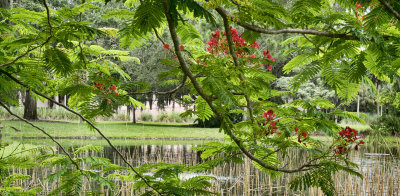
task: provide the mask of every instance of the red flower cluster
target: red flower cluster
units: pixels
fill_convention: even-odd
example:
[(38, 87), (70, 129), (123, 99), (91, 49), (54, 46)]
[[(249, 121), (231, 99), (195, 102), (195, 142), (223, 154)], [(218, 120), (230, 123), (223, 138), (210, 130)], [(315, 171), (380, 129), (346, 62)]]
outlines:
[[(345, 142), (337, 146), (337, 149), (334, 149), (334, 153), (337, 154), (342, 154), (348, 151), (348, 150), (347, 146), (353, 143), (355, 143), (358, 138), (357, 137), (358, 131), (347, 126), (346, 128), (339, 132), (339, 135), (344, 141)], [(365, 143), (365, 142), (361, 140), (362, 141), (357, 142), (355, 148), (355, 150), (358, 150), (358, 146)]]
[[(264, 49), (263, 53), (264, 57), (272, 61), (273, 63), (275, 61), (274, 58), (273, 59), (269, 52), (269, 50), (265, 51)], [(272, 70), (272, 66), (270, 64), (269, 66), (265, 65), (264, 66), (264, 67), (271, 71)]]
[[(304, 142), (301, 140), (301, 136), (305, 138), (308, 136), (307, 132), (303, 131), (302, 132), (301, 134), (298, 134), (298, 142), (300, 143)], [(298, 133), (299, 131), (298, 127), (296, 125), (295, 127), (295, 132)], [(306, 143), (302, 143), (306, 146), (308, 145)]]
[[(93, 84), (93, 87), (101, 91), (101, 97), (104, 97), (104, 94), (108, 94), (112, 93), (116, 95), (117, 96), (119, 95), (117, 91), (117, 87), (114, 85), (108, 86), (108, 88), (103, 88), (104, 84), (97, 82), (96, 81), (94, 86)], [(108, 103), (112, 102), (108, 99), (106, 99), (107, 103)], [(102, 72), (99, 72), (99, 76), (101, 77), (102, 76)]]
[[(227, 36), (221, 36), (220, 30), (216, 30), (211, 36), (210, 40), (205, 43), (209, 46), (207, 50), (213, 54), (217, 55), (221, 55), (222, 54), (227, 55), (229, 50), (228, 43), (226, 37)], [(231, 36), (232, 34), (232, 39), (234, 46), (239, 47), (246, 47), (259, 48), (259, 44), (256, 42), (251, 43), (253, 44), (248, 43), (239, 35), (237, 30), (232, 28), (230, 28)], [(237, 56), (240, 57), (254, 58), (256, 54), (246, 55), (244, 50), (237, 50), (236, 53)], [(263, 51), (264, 55), (264, 57), (272, 61), (275, 61), (269, 53), (269, 50), (266, 51)], [(268, 69), (271, 70), (272, 66), (263, 65)], [(253, 60), (249, 60), (250, 63), (254, 63)], [(225, 31), (223, 35), (226, 35)]]
[(271, 134), (278, 133), (276, 134), (281, 135), (281, 133), (276, 131), (277, 130), (276, 123), (280, 122), (278, 121), (280, 120), (276, 121), (273, 120), (276, 115), (272, 109), (271, 110), (267, 110), (269, 111), (263, 113), (263, 117), (265, 120), (265, 129), (269, 129), (267, 128), (267, 124), (270, 124), (270, 128), (271, 129), (267, 130), (266, 135), (270, 134), (271, 132)]

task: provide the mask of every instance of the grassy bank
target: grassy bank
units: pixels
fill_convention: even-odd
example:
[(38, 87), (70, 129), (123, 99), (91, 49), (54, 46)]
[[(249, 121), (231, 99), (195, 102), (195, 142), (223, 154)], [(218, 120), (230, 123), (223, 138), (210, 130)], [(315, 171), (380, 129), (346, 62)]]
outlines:
[[(95, 125), (108, 137), (121, 138), (170, 138), (168, 137), (177, 138), (222, 138), (225, 136), (221, 133), (219, 133), (217, 128), (207, 128), (189, 127), (188, 124), (178, 123), (148, 123), (134, 124), (127, 122), (100, 122)], [(90, 130), (85, 123), (71, 122), (66, 123), (60, 122), (35, 122), (33, 123), (42, 128), (55, 137), (80, 137), (82, 136), (89, 137), (93, 136), (98, 137), (99, 135), (95, 132)], [(21, 121), (0, 121), (4, 127), (2, 131), (3, 134), (11, 137), (43, 137), (44, 135), (40, 131)], [(22, 132), (16, 132), (11, 126), (21, 131)]]

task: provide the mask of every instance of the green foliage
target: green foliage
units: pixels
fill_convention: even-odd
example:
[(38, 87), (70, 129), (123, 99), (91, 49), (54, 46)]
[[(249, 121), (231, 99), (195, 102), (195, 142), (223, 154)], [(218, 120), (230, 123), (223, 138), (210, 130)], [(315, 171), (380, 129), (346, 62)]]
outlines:
[(0, 195), (36, 195), (43, 189), (40, 187), (33, 187), (28, 189), (24, 187), (17, 186), (16, 183), (21, 180), (29, 180), (32, 176), (16, 173), (10, 173), (10, 169), (15, 168), (27, 168), (29, 169), (37, 167), (38, 165), (35, 161), (36, 158), (42, 154), (54, 149), (44, 146), (35, 146), (18, 143), (14, 143), (10, 144), (1, 143), (0, 150), (1, 155), (0, 160), (0, 181), (2, 182), (0, 188)]
[[(299, 190), (304, 190), (310, 187), (320, 187), (324, 194), (328, 196), (333, 196), (337, 194), (334, 187), (334, 181), (332, 175), (339, 171), (342, 171), (355, 176), (362, 177), (362, 175), (353, 169), (347, 166), (343, 166), (335, 162), (331, 161), (325, 161), (320, 163), (321, 167), (317, 169), (314, 169), (300, 176), (294, 178), (290, 183), (290, 188), (296, 191)], [(346, 164), (350, 164), (350, 163), (346, 161)], [(353, 168), (355, 164), (351, 164)]]
[(196, 111), (194, 112), (198, 117), (199, 119), (203, 121), (209, 119), (213, 114), (212, 110), (211, 109), (207, 103), (203, 98), (199, 96), (199, 97), (196, 98), (195, 105)]
[(377, 133), (385, 135), (388, 134), (394, 135), (398, 133), (400, 133), (400, 119), (398, 116), (390, 115), (384, 115), (384, 116), (376, 118), (370, 125), (374, 133)]
[(152, 114), (143, 112), (142, 114), (141, 112), (140, 119), (143, 121), (152, 121), (153, 119), (153, 118)]
[[(108, 169), (107, 172), (110, 168), (117, 169), (121, 169), (112, 165), (108, 159), (99, 157), (88, 156), (82, 157), (76, 157), (71, 159), (79, 165), (82, 163), (87, 165), (88, 170), (74, 168), (75, 166), (68, 157), (64, 155), (54, 154), (48, 154), (50, 155), (45, 155), (40, 158), (42, 166), (46, 166), (52, 168), (59, 168), (53, 173), (47, 176), (45, 180), (49, 182), (58, 182), (57, 188), (51, 191), (48, 195), (58, 195), (62, 194), (71, 195), (80, 195), (82, 191), (83, 185), (85, 178), (98, 183), (102, 185), (106, 186), (112, 190), (115, 186), (115, 184), (103, 177), (104, 174), (102, 170), (98, 172), (93, 171), (93, 169), (99, 169), (103, 168)], [(89, 145), (78, 148), (74, 153), (75, 155), (84, 154), (90, 151), (95, 151), (99, 152), (103, 150), (103, 147), (97, 146)], [(98, 190), (87, 190), (86, 194), (87, 193), (95, 192)]]

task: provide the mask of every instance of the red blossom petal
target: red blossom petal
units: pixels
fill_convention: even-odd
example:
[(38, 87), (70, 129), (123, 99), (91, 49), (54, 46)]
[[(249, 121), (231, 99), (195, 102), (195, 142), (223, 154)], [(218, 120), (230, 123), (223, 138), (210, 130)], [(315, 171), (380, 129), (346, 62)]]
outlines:
[(108, 103), (112, 102), (108, 99), (106, 99), (107, 103)]
[(117, 87), (113, 85), (112, 87), (111, 85), (111, 88), (114, 92), (117, 88)]
[(303, 130), (302, 135), (303, 137), (307, 137), (308, 134), (304, 131)]
[(361, 8), (362, 4), (361, 6), (361, 2), (360, 4), (356, 3), (356, 9), (359, 10), (357, 9)]
[(169, 44), (164, 44), (163, 47), (165, 49), (169, 49)]
[(184, 46), (182, 45), (180, 45), (180, 50), (184, 50)]
[(272, 66), (270, 64), (268, 67), (268, 70), (272, 71), (270, 70), (272, 70)]

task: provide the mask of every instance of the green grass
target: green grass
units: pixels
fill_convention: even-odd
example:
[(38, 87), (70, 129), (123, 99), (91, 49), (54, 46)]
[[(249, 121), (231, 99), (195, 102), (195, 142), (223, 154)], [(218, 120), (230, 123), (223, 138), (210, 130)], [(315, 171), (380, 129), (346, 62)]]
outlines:
[[(207, 128), (187, 127), (185, 123), (148, 123), (134, 124), (127, 122), (100, 122), (95, 125), (108, 137), (123, 138), (166, 138), (170, 137), (177, 138), (224, 138), (224, 133), (219, 133), (217, 128)], [(34, 124), (42, 128), (53, 136), (60, 137), (99, 136), (96, 132), (90, 130), (86, 124), (75, 122), (64, 123), (56, 122), (34, 122)], [(38, 130), (21, 121), (0, 121), (5, 127), (1, 132), (7, 134), (11, 137), (42, 137), (46, 136)], [(13, 126), (22, 132), (16, 132), (9, 126)]]

